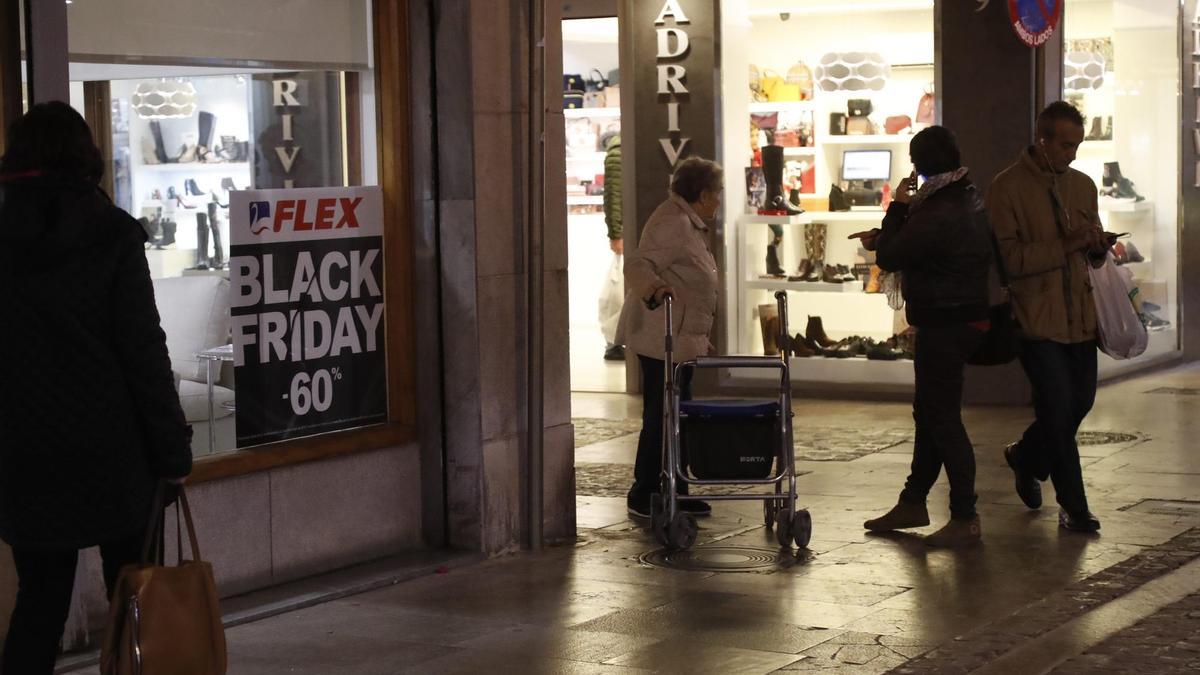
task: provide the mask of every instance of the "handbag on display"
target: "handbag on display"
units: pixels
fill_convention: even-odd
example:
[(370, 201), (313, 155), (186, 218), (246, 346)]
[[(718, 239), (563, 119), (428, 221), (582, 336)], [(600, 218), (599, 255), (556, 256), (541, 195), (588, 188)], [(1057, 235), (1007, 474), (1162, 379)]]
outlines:
[(787, 83), (798, 87), (799, 91), (799, 100), (807, 101), (813, 99), (814, 82), (812, 70), (805, 64), (801, 61), (797, 61), (789, 70), (787, 76)]
[(778, 112), (770, 113), (751, 113), (751, 120), (755, 127), (760, 130), (773, 129), (778, 126)]
[(801, 138), (798, 130), (792, 129), (775, 129), (773, 136), (773, 144), (785, 147), (801, 147)]
[(989, 318), (990, 326), (976, 350), (967, 359), (968, 364), (985, 366), (1002, 365), (1011, 362), (1017, 357), (1018, 343), (1016, 321), (1013, 314), (1009, 284), (1009, 280), (994, 232), (991, 236), (993, 260), (989, 273)]
[(563, 74), (563, 88), (564, 92), (571, 91), (583, 91), (587, 88), (583, 76), (580, 74)]
[(607, 90), (602, 91), (588, 91), (583, 94), (583, 108), (601, 108), (606, 107)]
[(903, 130), (912, 128), (912, 119), (906, 115), (898, 115), (896, 116), (890, 116), (886, 118), (884, 126), (886, 134), (893, 135), (899, 134)]
[(875, 129), (874, 125), (868, 117), (851, 117), (847, 119), (846, 130), (847, 135), (871, 135), (875, 133)]
[(749, 86), (751, 93), (751, 97), (754, 102), (766, 102), (768, 99), (762, 88), (762, 75), (758, 67), (753, 64), (749, 64)]
[(605, 107), (614, 108), (620, 108), (620, 85), (612, 84), (610, 80), (610, 83), (603, 92), (605, 97)]
[(927, 88), (919, 101), (916, 116), (916, 122), (920, 124), (927, 124), (931, 125), (935, 123), (935, 100), (933, 92)]
[(761, 80), (761, 89), (769, 102), (795, 102), (800, 100), (800, 87), (790, 83), (773, 71), (768, 70), (763, 73)]
[(833, 212), (846, 211), (850, 211), (850, 204), (845, 194), (844, 190), (834, 183), (830, 190), (828, 200), (829, 204), (828, 209)]
[(866, 117), (873, 113), (873, 107), (871, 99), (849, 99), (847, 108), (849, 117)]
[(610, 87), (619, 85), (620, 81), (619, 73), (620, 74), (619, 68), (615, 69), (608, 71), (607, 82)]
[(829, 133), (832, 135), (846, 135), (847, 131), (846, 126), (847, 117), (845, 113), (837, 112), (830, 113)]
[(563, 105), (564, 109), (579, 109), (584, 107), (584, 92), (580, 91), (565, 91), (563, 94)]
[[(103, 675), (223, 675), (227, 668), (225, 639), (212, 567), (201, 558), (191, 512), (182, 486), (178, 487), (177, 515), (182, 506), (182, 518), (178, 518), (176, 531), (179, 559), (174, 567), (165, 566), (162, 535), (165, 486), (161, 482), (156, 492), (140, 564), (128, 565), (121, 570), (111, 602), (107, 629), (102, 647), (100, 670)], [(185, 527), (192, 553), (192, 560), (183, 560), (182, 531)]]
[(589, 73), (588, 78), (585, 84), (585, 91), (590, 92), (599, 92), (604, 90), (608, 83), (603, 74), (598, 68), (593, 68)]

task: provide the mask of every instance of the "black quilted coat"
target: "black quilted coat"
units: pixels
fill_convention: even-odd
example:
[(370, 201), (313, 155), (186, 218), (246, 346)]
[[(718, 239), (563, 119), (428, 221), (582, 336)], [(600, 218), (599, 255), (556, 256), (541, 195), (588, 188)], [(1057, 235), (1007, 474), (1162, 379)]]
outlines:
[(81, 548), (133, 534), (144, 527), (158, 477), (181, 477), (191, 472), (190, 434), (176, 393), (144, 251), (145, 236), (140, 226), (94, 187), (38, 176), (0, 177), (0, 377), (0, 538), (14, 546), (34, 548)]

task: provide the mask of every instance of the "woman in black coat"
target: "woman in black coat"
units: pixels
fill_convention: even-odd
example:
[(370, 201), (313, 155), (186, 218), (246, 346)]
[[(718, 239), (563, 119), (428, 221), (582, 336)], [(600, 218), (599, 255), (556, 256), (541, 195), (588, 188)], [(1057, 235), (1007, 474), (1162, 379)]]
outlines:
[(97, 188), (105, 166), (84, 119), (64, 102), (37, 104), (11, 127), (0, 169), (0, 313), (5, 319), (0, 338), (0, 506), (0, 538), (11, 545), (20, 587), (3, 653), (3, 673), (51, 674), (68, 613), (79, 549), (100, 546), (106, 587), (111, 591), (121, 566), (138, 561), (156, 487), (161, 478), (180, 483), (191, 471), (190, 430), (179, 404), (144, 250), (145, 233), (136, 221), (118, 208)]
[[(915, 170), (896, 190), (896, 199), (886, 213), (881, 229), (862, 234), (865, 248), (876, 250), (876, 263), (887, 272), (899, 272), (908, 322), (916, 328), (914, 415), (916, 434), (911, 472), (896, 506), (882, 517), (866, 521), (864, 528), (879, 532), (929, 525), (926, 498), (944, 465), (950, 485), (950, 522), (926, 538), (926, 543), (937, 546), (956, 546), (978, 542), (982, 532), (976, 508), (974, 451), (960, 415), (965, 364), (989, 328), (988, 277), (993, 257), (990, 229), (979, 191), (966, 175), (953, 134), (942, 126), (932, 126), (918, 133), (910, 143), (910, 154)], [(919, 191), (915, 189), (917, 173), (926, 179)]]

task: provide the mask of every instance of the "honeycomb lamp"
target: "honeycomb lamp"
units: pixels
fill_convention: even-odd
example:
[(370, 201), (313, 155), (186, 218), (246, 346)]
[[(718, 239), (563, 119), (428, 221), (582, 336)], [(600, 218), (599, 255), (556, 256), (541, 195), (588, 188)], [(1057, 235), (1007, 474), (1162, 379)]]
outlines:
[(141, 119), (171, 119), (186, 118), (194, 115), (197, 105), (197, 93), (193, 84), (189, 82), (162, 80), (161, 81), (143, 82), (138, 84), (131, 98), (131, 104)]
[(890, 66), (880, 54), (867, 52), (832, 52), (824, 54), (815, 70), (815, 78), (822, 91), (845, 91), (882, 90), (886, 84), (891, 72)]
[(1099, 89), (1104, 83), (1106, 64), (1103, 56), (1094, 52), (1072, 51), (1066, 54), (1064, 61), (1064, 89), (1068, 92), (1080, 92)]

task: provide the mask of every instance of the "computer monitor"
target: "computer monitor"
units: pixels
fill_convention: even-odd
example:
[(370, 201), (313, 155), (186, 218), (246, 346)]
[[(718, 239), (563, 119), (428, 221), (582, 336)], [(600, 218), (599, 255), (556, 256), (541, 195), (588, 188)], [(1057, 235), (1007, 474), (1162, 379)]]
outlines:
[(848, 181), (888, 181), (891, 177), (892, 151), (887, 149), (881, 150), (874, 149), (870, 150), (847, 150), (843, 152), (842, 179)]

